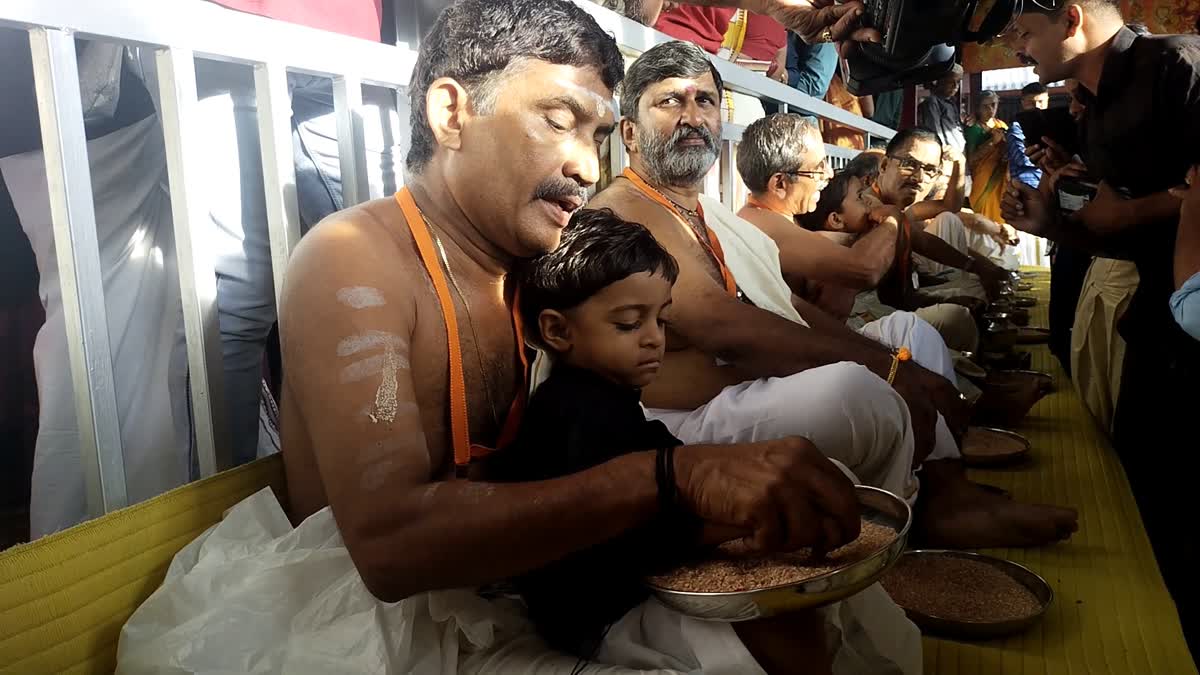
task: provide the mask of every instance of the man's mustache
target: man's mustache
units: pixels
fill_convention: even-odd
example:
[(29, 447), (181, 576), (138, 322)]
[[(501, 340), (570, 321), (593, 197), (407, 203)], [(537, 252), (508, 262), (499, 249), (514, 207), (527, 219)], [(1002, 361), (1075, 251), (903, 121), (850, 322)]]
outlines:
[(543, 200), (562, 203), (571, 205), (573, 210), (580, 208), (587, 202), (588, 190), (575, 182), (564, 178), (551, 178), (542, 182), (535, 190), (533, 196), (535, 200)]
[(668, 143), (669, 147), (674, 147), (688, 140), (700, 139), (704, 140), (706, 147), (711, 151), (717, 150), (717, 143), (715, 138), (711, 132), (705, 127), (694, 127), (686, 125), (678, 128), (673, 133)]

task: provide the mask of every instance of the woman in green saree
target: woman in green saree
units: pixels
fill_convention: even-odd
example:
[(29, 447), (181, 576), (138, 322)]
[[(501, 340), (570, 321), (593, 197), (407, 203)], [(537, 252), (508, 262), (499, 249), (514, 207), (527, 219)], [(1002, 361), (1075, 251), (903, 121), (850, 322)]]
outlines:
[(995, 92), (985, 90), (980, 96), (977, 107), (975, 122), (966, 129), (966, 157), (972, 180), (972, 187), (969, 197), (971, 208), (977, 213), (997, 223), (1003, 223), (1000, 207), (1004, 189), (1008, 181), (1008, 171), (1005, 146), (1007, 125), (996, 117), (999, 99)]

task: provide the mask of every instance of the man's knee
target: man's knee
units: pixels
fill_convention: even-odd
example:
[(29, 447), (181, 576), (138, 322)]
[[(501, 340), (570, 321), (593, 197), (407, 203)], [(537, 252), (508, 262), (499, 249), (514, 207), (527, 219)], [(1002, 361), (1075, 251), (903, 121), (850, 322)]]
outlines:
[(934, 328), (948, 347), (960, 351), (973, 351), (977, 348), (979, 340), (978, 328), (969, 309), (960, 305), (949, 303), (944, 303), (921, 309), (917, 314), (926, 323)]

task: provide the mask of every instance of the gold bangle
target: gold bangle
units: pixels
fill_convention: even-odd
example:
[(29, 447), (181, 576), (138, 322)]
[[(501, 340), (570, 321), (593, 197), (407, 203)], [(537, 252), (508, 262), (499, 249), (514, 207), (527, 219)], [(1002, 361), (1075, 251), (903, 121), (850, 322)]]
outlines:
[(912, 359), (911, 351), (905, 347), (900, 347), (893, 355), (893, 359), (887, 381), (888, 385), (893, 385), (901, 363)]

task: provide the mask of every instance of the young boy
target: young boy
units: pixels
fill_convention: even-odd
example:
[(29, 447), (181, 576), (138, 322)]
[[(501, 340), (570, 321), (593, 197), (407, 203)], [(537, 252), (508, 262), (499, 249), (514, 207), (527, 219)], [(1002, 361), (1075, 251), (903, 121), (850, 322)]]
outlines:
[[(654, 379), (664, 356), (666, 319), (678, 270), (676, 262), (643, 226), (622, 220), (607, 210), (582, 210), (570, 220), (558, 249), (524, 264), (515, 272), (520, 291), (520, 313), (530, 339), (553, 357), (553, 372), (530, 399), (516, 441), (484, 461), (484, 479), (505, 482), (544, 480), (581, 471), (626, 453), (682, 446), (660, 421), (647, 421), (640, 405), (640, 390)], [(647, 597), (642, 581), (647, 574), (683, 561), (695, 550), (699, 528), (694, 519), (679, 512), (517, 579), (516, 583), (542, 636), (555, 647), (584, 657), (594, 652), (603, 637), (603, 630)]]

